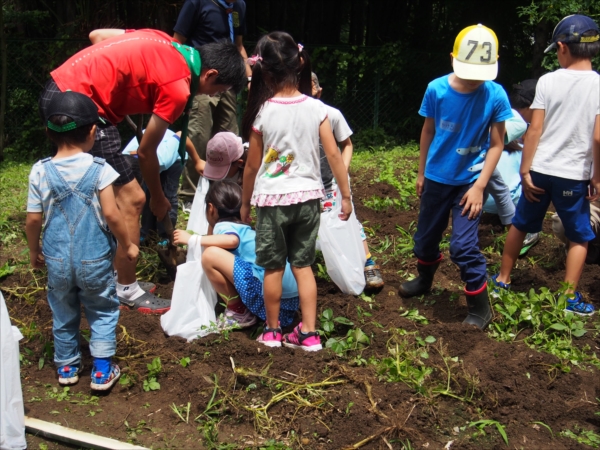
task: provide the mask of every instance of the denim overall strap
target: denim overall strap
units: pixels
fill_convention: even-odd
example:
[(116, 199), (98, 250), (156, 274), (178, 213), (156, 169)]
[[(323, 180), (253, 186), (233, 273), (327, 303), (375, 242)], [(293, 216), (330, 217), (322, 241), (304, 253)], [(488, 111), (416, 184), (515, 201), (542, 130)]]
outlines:
[(85, 174), (74, 189), (70, 187), (51, 160), (45, 160), (44, 165), (48, 185), (54, 200), (54, 205), (50, 214), (49, 218), (53, 215), (56, 208), (60, 209), (63, 213), (69, 226), (70, 234), (73, 234), (76, 226), (87, 208), (83, 208), (73, 217), (73, 211), (66, 212), (62, 207), (61, 202), (70, 195), (76, 195), (84, 201), (87, 207), (91, 206), (95, 187), (98, 183), (101, 171), (104, 164), (104, 160), (100, 158), (94, 158), (94, 162), (88, 169)]

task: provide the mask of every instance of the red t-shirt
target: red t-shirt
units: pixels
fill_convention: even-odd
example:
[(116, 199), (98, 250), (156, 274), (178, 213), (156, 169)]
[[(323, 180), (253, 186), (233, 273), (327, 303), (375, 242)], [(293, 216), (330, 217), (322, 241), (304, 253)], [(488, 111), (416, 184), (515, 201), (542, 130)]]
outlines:
[(106, 118), (113, 124), (119, 123), (128, 114), (155, 114), (171, 124), (182, 114), (190, 94), (191, 73), (184, 58), (171, 44), (172, 38), (159, 30), (143, 29), (110, 38), (80, 51), (51, 73), (52, 77), (61, 91), (70, 90), (88, 95), (99, 107), (99, 115)]

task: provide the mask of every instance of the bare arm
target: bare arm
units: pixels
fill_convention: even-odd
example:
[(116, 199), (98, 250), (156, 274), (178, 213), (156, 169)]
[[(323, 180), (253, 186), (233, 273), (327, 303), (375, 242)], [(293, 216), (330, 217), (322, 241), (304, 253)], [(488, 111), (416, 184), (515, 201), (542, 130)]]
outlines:
[(221, 234), (215, 235), (211, 234), (202, 236), (196, 235), (192, 235), (186, 231), (182, 230), (174, 230), (174, 243), (177, 245), (188, 245), (191, 239), (200, 239), (200, 245), (205, 247), (214, 246), (225, 249), (234, 249), (238, 247), (240, 241), (238, 236), (231, 234)]
[(462, 213), (463, 216), (468, 213), (469, 220), (474, 219), (480, 214), (483, 206), (483, 197), (484, 191), (502, 153), (504, 145), (504, 139), (505, 125), (503, 121), (497, 123), (493, 123), (490, 129), (490, 146), (486, 154), (484, 165), (479, 177), (472, 186), (465, 194), (461, 200), (460, 205), (464, 205)]
[(159, 164), (157, 156), (157, 149), (164, 136), (169, 124), (164, 120), (154, 114), (152, 114), (141, 141), (138, 150), (138, 157), (143, 178), (147, 185), (151, 195), (150, 206), (152, 213), (160, 220), (164, 217), (171, 208), (170, 202), (166, 199), (161, 186), (159, 172)]
[(591, 201), (596, 201), (600, 196), (600, 115), (596, 115), (593, 143), (593, 171), (591, 181), (591, 188), (590, 193), (591, 195), (587, 198)]
[(341, 148), (342, 159), (347, 171), (349, 171), (350, 166), (353, 154), (353, 145), (350, 136), (344, 140), (338, 143)]
[(532, 113), (532, 117), (530, 125), (525, 135), (520, 172), (522, 183), (523, 194), (529, 202), (539, 202), (539, 199), (536, 195), (544, 194), (544, 190), (537, 187), (533, 184), (530, 174), (530, 168), (536, 152), (542, 132), (545, 115), (545, 110), (541, 109), (535, 109)]
[(26, 233), (30, 255), (30, 262), (33, 268), (42, 268), (44, 265), (44, 261), (40, 244), (40, 239), (42, 227), (43, 219), (42, 213), (34, 213), (28, 212), (26, 220)]
[(113, 186), (109, 185), (99, 193), (99, 199), (103, 214), (111, 231), (115, 236), (119, 245), (125, 249), (129, 261), (134, 261), (138, 254), (138, 247), (131, 242), (128, 232), (126, 224), (116, 202)]
[(424, 171), (426, 166), (426, 162), (429, 149), (435, 135), (435, 123), (433, 118), (427, 117), (424, 122), (420, 138), (420, 152), (418, 174), (416, 186), (416, 192), (419, 197), (422, 195), (424, 186)]
[[(196, 170), (202, 176), (205, 166), (205, 162), (199, 156), (192, 141), (186, 137), (186, 151), (190, 159), (193, 163)], [(176, 133), (181, 138), (181, 133), (180, 131)]]
[(330, 124), (329, 119), (326, 118), (320, 125), (319, 130), (320, 139), (324, 149), (327, 159), (342, 195), (342, 205), (340, 219), (347, 220), (352, 212), (352, 205), (350, 195), (350, 190), (348, 180), (348, 174), (335, 140)]
[[(235, 44), (237, 48), (244, 60), (245, 62), (248, 58), (247, 53), (245, 48), (243, 44), (243, 40), (242, 36), (235, 36)], [(246, 64), (246, 73), (248, 77), (251, 77), (252, 73), (252, 69), (250, 65)]]
[(176, 32), (174, 32), (174, 36), (173, 34), (174, 39), (178, 41), (180, 43), (184, 45), (187, 40), (188, 39), (184, 36)]
[(125, 33), (125, 29), (96, 29), (89, 33), (89, 38), (92, 44), (96, 44), (102, 41), (115, 36), (121, 35)]
[(263, 144), (262, 136), (254, 131), (251, 131), (249, 142), (249, 148), (243, 178), (243, 189), (242, 200), (241, 217), (243, 221), (250, 223), (250, 200), (251, 200), (257, 174), (261, 164)]

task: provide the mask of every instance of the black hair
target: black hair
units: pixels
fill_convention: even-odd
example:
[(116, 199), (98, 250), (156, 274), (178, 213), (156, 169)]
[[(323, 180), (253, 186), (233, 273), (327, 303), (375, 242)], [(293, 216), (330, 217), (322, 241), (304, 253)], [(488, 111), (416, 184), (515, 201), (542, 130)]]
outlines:
[(233, 91), (236, 93), (240, 92), (247, 82), (245, 62), (237, 48), (233, 43), (226, 41), (220, 41), (203, 45), (197, 48), (201, 58), (201, 70), (215, 69), (219, 72), (215, 82), (222, 85), (231, 86)]
[(263, 104), (281, 90), (287, 87), (296, 87), (303, 95), (312, 96), (311, 64), (308, 53), (294, 41), (291, 35), (285, 32), (272, 32), (258, 40), (254, 53), (260, 58), (253, 64), (252, 77), (252, 85), (248, 95), (247, 107), (242, 122), (242, 137), (245, 141), (249, 140), (252, 125)]
[[(577, 58), (581, 58), (590, 59), (597, 55), (600, 51), (600, 40), (596, 40), (595, 42), (587, 42), (569, 43), (565, 43), (569, 49), (571, 56)], [(583, 37), (589, 37), (598, 36), (598, 30), (590, 30), (580, 35)]]
[(238, 184), (230, 180), (211, 181), (211, 183), (205, 198), (206, 206), (208, 211), (208, 204), (212, 204), (217, 210), (219, 218), (216, 222), (228, 222), (243, 223), (241, 220), (240, 210), (242, 205), (242, 189)]
[(529, 108), (533, 102), (535, 96), (535, 92), (538, 79), (527, 79), (518, 84), (513, 84), (513, 89), (509, 97), (511, 107), (517, 109)]
[[(90, 124), (88, 125), (82, 126), (69, 131), (61, 132), (57, 132), (47, 128), (46, 131), (48, 137), (57, 147), (66, 146), (77, 146), (85, 143), (94, 124)], [(53, 115), (48, 118), (48, 121), (55, 125), (61, 126), (74, 121), (73, 119), (64, 115)]]

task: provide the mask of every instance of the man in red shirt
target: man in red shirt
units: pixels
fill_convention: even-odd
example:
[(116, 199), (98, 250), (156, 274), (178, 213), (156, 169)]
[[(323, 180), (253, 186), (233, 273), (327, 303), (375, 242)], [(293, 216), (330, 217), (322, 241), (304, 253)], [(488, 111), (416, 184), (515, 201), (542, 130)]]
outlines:
[[(167, 128), (183, 113), (191, 93), (191, 71), (183, 54), (172, 45), (172, 37), (160, 31), (148, 29), (136, 30), (103, 29), (94, 31), (89, 35), (93, 45), (77, 53), (52, 72), (39, 101), (40, 112), (44, 125), (47, 121), (46, 108), (55, 94), (69, 90), (82, 93), (90, 97), (98, 107), (100, 116), (107, 124), (98, 127), (95, 144), (90, 154), (104, 158), (120, 175), (114, 184), (117, 203), (125, 219), (132, 242), (139, 243), (139, 219), (145, 200), (145, 195), (133, 174), (129, 163), (121, 153), (121, 141), (116, 125), (130, 114), (152, 114), (139, 145), (138, 154), (141, 172), (151, 194), (150, 209), (159, 218), (163, 218), (172, 207), (161, 189), (158, 160), (156, 152)], [(197, 93), (213, 95), (233, 89), (239, 92), (246, 82), (245, 62), (233, 43), (220, 42), (206, 45), (197, 49), (202, 60)], [(145, 311), (166, 312), (169, 303), (141, 289), (136, 279), (136, 264), (128, 261), (124, 252), (119, 247), (114, 264), (118, 274), (117, 292), (121, 303), (135, 309), (143, 307)]]

